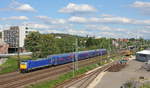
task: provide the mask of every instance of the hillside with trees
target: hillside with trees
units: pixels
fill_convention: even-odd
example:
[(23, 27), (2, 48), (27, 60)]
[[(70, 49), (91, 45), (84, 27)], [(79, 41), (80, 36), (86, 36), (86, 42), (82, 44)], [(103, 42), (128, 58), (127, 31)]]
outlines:
[[(110, 38), (101, 38), (87, 37), (83, 37), (74, 35), (64, 34), (57, 34), (59, 33), (53, 34), (55, 33), (49, 34), (42, 34), (38, 32), (31, 32), (27, 37), (25, 41), (25, 47), (27, 51), (33, 52), (33, 57), (39, 57), (37, 58), (45, 57), (49, 55), (56, 54), (65, 53), (74, 52), (76, 47), (76, 41), (78, 44), (77, 43), (79, 52), (80, 51), (96, 49), (104, 48), (108, 50), (115, 50), (117, 48), (126, 48), (128, 46), (135, 45), (136, 42), (138, 44), (136, 45), (140, 45), (144, 43), (146, 41), (142, 39), (142, 38), (138, 40), (140, 41), (138, 42), (143, 41), (141, 44), (140, 42), (139, 44), (135, 39), (128, 39), (130, 40), (126, 42), (118, 41), (116, 42), (116, 39)], [(119, 46), (116, 46), (113, 41), (115, 41), (115, 43), (119, 44)], [(133, 42), (134, 40), (135, 42)]]

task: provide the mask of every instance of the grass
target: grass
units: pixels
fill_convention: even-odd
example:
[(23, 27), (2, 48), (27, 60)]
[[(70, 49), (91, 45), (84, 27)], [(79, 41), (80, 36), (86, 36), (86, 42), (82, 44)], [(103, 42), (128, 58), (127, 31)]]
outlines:
[(150, 88), (150, 84), (145, 84), (140, 87), (141, 88)]
[[(53, 88), (57, 85), (64, 82), (64, 81), (71, 80), (69, 79), (73, 78), (73, 72), (69, 72), (63, 75), (61, 75), (55, 80), (50, 80), (46, 81), (36, 84), (31, 85), (26, 88)], [(109, 61), (107, 62), (103, 62), (95, 64), (92, 64), (81, 68), (74, 72), (76, 73), (74, 75), (75, 77), (80, 75), (97, 67), (101, 65), (103, 65), (109, 62), (111, 61)], [(116, 57), (111, 59), (113, 59), (114, 60), (122, 58), (120, 57)]]
[[(138, 84), (141, 84), (139, 83), (135, 84), (137, 83), (135, 82), (131, 80), (131, 81), (125, 83), (124, 86), (127, 86), (124, 88), (135, 88), (136, 85)], [(142, 83), (141, 86), (137, 86), (136, 88), (145, 88), (150, 88), (150, 84), (146, 83)]]
[[(17, 56), (10, 56), (12, 57), (8, 57), (8, 59), (5, 63), (0, 66), (1, 70), (0, 69), (0, 74), (3, 74), (11, 72), (17, 71), (18, 67), (18, 65)], [(23, 60), (31, 58), (30, 56), (22, 56), (20, 57), (22, 61)]]
[[(65, 74), (60, 76), (55, 80), (51, 80), (42, 82), (34, 85), (29, 86), (26, 88), (52, 88), (56, 86), (58, 84), (70, 79), (73, 78), (73, 72), (69, 72)], [(76, 70), (74, 76), (77, 76), (82, 74), (97, 67), (100, 65), (97, 64), (93, 64), (85, 67), (80, 68), (77, 72)]]
[[(0, 65), (0, 74), (3, 74), (11, 72), (17, 71), (18, 67), (18, 63), (17, 58), (19, 57), (15, 56), (10, 56), (12, 57), (8, 57), (8, 59), (4, 64)], [(31, 56), (20, 56), (21, 60), (25, 60), (30, 59), (32, 58), (33, 59), (37, 59), (38, 58), (33, 58)], [(106, 58), (107, 56), (108, 55), (104, 55), (103, 57), (102, 55), (102, 58)]]
[[(17, 58), (19, 57), (15, 56), (10, 56), (12, 57), (8, 57), (8, 59), (4, 64), (0, 65), (0, 70), (1, 68), (0, 73), (1, 74), (3, 74), (16, 71), (18, 70), (18, 63)], [(31, 56), (20, 56), (21, 60), (25, 60), (30, 59), (32, 58), (33, 59), (37, 59), (38, 58), (33, 58)], [(108, 56), (106, 55), (104, 56), (102, 57), (105, 58)]]
[[(42, 82), (35, 85), (28, 86), (27, 88), (52, 88), (56, 86), (56, 85), (72, 78), (73, 78), (73, 72), (69, 72), (65, 74), (60, 76), (55, 80), (51, 80)], [(18, 67), (17, 60), (17, 56), (11, 56), (13, 57), (9, 57), (8, 59), (4, 64), (0, 66), (1, 70), (0, 69), (0, 74), (3, 74), (11, 72), (17, 71)], [(88, 66), (80, 68), (77, 72), (76, 70), (74, 76), (77, 76), (82, 74), (97, 67), (101, 65), (106, 64), (107, 63), (102, 62), (104, 63), (99, 64), (101, 63), (97, 64), (92, 64)], [(31, 57), (29, 56), (21, 56), (21, 58), (20, 56), (21, 60), (31, 59)], [(111, 58), (115, 60), (116, 59), (117, 59), (117, 57), (115, 58)], [(103, 57), (108, 57), (106, 56), (105, 56)]]

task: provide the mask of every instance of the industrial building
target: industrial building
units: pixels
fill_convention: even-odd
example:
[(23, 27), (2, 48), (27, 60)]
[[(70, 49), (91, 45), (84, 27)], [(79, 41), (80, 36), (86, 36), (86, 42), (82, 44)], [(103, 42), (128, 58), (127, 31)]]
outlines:
[(144, 62), (148, 62), (146, 61), (150, 60), (150, 50), (142, 50), (144, 51), (140, 51), (136, 53), (136, 60), (137, 60)]
[(26, 35), (30, 32), (28, 28), (29, 27), (21, 26), (12, 26), (8, 29), (5, 29), (2, 33), (2, 37), (3, 41), (7, 43), (8, 44), (9, 44), (8, 52), (10, 53), (14, 53), (14, 52), (18, 51), (18, 46), (22, 52), (24, 49), (24, 41), (26, 37)]

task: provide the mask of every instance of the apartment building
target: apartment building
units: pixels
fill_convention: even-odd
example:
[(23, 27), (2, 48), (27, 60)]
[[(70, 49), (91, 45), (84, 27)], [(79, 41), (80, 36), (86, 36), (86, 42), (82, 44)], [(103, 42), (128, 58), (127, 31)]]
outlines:
[(7, 43), (8, 45), (9, 43), (9, 50), (7, 51), (12, 52), (13, 52), (17, 51), (18, 47), (19, 44), (20, 49), (23, 50), (24, 48), (24, 44), (26, 36), (29, 32), (30, 32), (28, 27), (22, 26), (11, 26), (10, 28), (3, 31), (2, 33), (2, 37), (3, 41)]

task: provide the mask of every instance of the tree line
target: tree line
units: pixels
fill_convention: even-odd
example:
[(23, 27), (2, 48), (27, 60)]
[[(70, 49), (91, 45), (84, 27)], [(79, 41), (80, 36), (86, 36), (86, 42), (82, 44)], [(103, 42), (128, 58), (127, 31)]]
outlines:
[[(56, 54), (64, 53), (75, 52), (75, 49), (78, 48), (79, 51), (89, 50), (96, 49), (104, 48), (108, 50), (114, 50), (120, 47), (121, 46), (117, 46), (112, 42), (116, 40), (117, 39), (109, 38), (99, 38), (97, 39), (93, 37), (83, 37), (74, 35), (62, 34), (53, 34), (55, 33), (49, 34), (42, 34), (38, 32), (32, 32), (28, 34), (25, 40), (25, 49), (28, 51), (33, 52), (33, 57), (41, 58), (46, 57), (49, 55)], [(122, 45), (121, 47), (122, 47), (125, 47), (129, 45), (133, 45), (134, 43), (132, 42), (130, 42), (134, 40), (134, 39), (129, 42), (125, 43), (120, 42), (116, 42), (120, 45)], [(77, 47), (76, 45), (77, 45), (79, 46)], [(143, 41), (145, 40), (140, 40)], [(76, 43), (77, 41), (77, 44)]]

